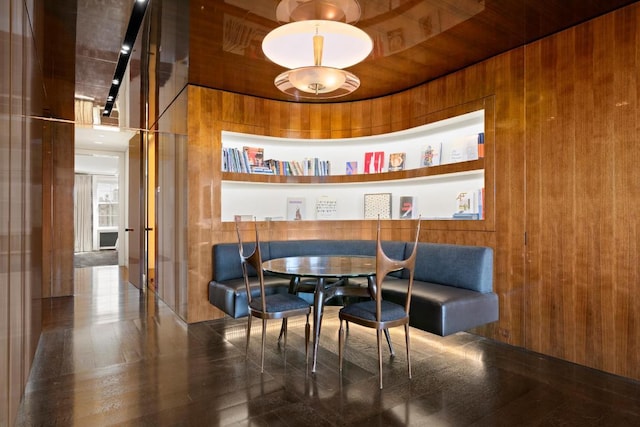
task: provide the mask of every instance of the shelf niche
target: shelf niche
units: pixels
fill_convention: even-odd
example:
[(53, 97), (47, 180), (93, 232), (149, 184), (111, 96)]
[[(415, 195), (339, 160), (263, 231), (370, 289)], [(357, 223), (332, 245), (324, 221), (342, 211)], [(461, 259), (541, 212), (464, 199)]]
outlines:
[[(330, 174), (326, 176), (276, 175), (253, 173), (223, 172), (221, 207), (222, 222), (234, 221), (237, 215), (243, 220), (296, 220), (291, 207), (294, 202), (301, 206), (300, 220), (367, 220), (365, 212), (365, 194), (390, 194), (389, 219), (402, 219), (401, 198), (414, 197), (414, 218), (420, 215), (427, 220), (452, 220), (457, 208), (459, 194), (465, 192), (472, 193), (476, 204), (482, 205), (482, 190), (485, 186), (484, 146), (479, 146), (479, 154), (469, 153), (470, 160), (448, 162), (461, 157), (465, 159), (466, 153), (460, 153), (461, 144), (485, 134), (485, 110), (482, 109), (397, 132), (364, 137), (332, 139), (305, 139), (281, 138), (222, 131), (221, 138), (223, 148), (232, 148), (242, 152), (245, 146), (263, 148), (265, 160), (298, 161), (316, 157), (330, 162)], [(384, 152), (383, 165), (380, 173), (364, 173), (364, 164), (367, 152)], [(405, 153), (403, 170), (389, 172), (389, 158), (392, 153)], [(441, 157), (437, 165), (422, 166), (425, 151), (431, 145)], [(346, 162), (357, 162), (357, 174), (346, 174)]]

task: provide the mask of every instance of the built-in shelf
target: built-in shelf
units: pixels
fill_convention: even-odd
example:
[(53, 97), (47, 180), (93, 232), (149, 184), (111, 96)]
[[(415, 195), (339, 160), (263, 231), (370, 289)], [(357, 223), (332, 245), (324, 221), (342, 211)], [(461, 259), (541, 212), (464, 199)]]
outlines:
[[(402, 197), (413, 197), (416, 213), (427, 219), (448, 220), (453, 218), (459, 193), (474, 192), (478, 204), (482, 205), (480, 198), (485, 184), (485, 153), (477, 153), (473, 159), (422, 167), (425, 148), (476, 136), (484, 138), (485, 126), (484, 109), (472, 112), (403, 131), (365, 137), (324, 140), (278, 138), (229, 132), (222, 132), (222, 146), (240, 151), (245, 147), (260, 147), (264, 152), (264, 159), (275, 159), (283, 161), (298, 161), (314, 157), (331, 162), (330, 174), (325, 176), (283, 175), (255, 173), (222, 172), (221, 195), (221, 221), (229, 222), (239, 215), (245, 219), (254, 218), (258, 220), (293, 220), (290, 207), (293, 200), (303, 204), (302, 220), (360, 220), (365, 218), (365, 200), (372, 194), (384, 194), (391, 202), (391, 219), (400, 219), (400, 201)], [(362, 166), (367, 152), (384, 152), (384, 169), (379, 173), (363, 173)], [(387, 163), (391, 153), (405, 153), (404, 170), (389, 172)], [(330, 215), (320, 214), (319, 206), (330, 202), (335, 209)], [(346, 162), (358, 162), (357, 174), (346, 174)]]

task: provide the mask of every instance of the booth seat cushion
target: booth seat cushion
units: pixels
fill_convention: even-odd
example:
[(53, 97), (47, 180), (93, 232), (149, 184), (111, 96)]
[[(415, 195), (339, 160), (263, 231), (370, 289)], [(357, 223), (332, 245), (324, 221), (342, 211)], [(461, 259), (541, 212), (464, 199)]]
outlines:
[[(316, 240), (269, 241), (269, 253), (268, 257), (263, 256), (263, 259), (270, 259), (293, 256), (334, 255), (352, 255), (375, 256), (376, 250), (376, 242), (369, 240), (327, 240), (320, 239)], [(390, 256), (400, 258), (404, 256), (406, 243), (402, 241), (386, 241), (382, 243), (384, 251)]]
[[(449, 286), (414, 280), (410, 311), (410, 325), (423, 330), (442, 336), (470, 329), (479, 325), (497, 321), (499, 316), (498, 301), (498, 296), (492, 292), (483, 293), (453, 286)], [(384, 299), (400, 304), (404, 304), (408, 280), (388, 277), (383, 282), (382, 290)]]
[[(493, 250), (487, 247), (446, 244), (418, 243), (415, 273), (415, 280), (432, 283), (441, 284), (483, 293), (493, 292)], [(404, 257), (408, 257), (413, 246), (408, 244)], [(404, 271), (402, 277), (408, 279), (408, 273)]]
[[(244, 280), (241, 276), (240, 278), (227, 279), (223, 282), (213, 281), (209, 283), (209, 302), (216, 307), (222, 310), (233, 318), (240, 318), (248, 315), (248, 302)], [(289, 280), (272, 276), (265, 276), (265, 293), (268, 295), (279, 293), (288, 293), (289, 285)], [(257, 278), (251, 281), (251, 292), (252, 298), (260, 298), (260, 290)], [(236, 255), (238, 254), (236, 245)]]
[[(217, 244), (213, 246), (212, 256), (213, 274), (213, 280), (219, 282), (224, 282), (233, 279), (242, 278), (243, 276), (240, 257), (237, 243), (226, 243), (224, 244)], [(261, 242), (260, 246), (262, 258), (265, 260), (269, 259), (269, 246), (267, 242)], [(250, 254), (255, 247), (255, 243), (244, 243), (243, 248), (245, 254)], [(249, 276), (256, 276), (255, 270), (249, 266)]]

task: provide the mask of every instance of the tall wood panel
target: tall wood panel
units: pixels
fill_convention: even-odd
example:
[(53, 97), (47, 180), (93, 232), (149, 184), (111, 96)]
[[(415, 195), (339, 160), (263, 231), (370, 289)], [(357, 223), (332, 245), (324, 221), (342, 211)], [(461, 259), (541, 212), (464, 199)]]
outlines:
[(48, 115), (54, 119), (47, 126), (44, 143), (45, 147), (43, 158), (45, 174), (43, 174), (43, 203), (47, 211), (43, 219), (43, 242), (46, 265), (43, 275), (42, 293), (44, 297), (67, 296), (73, 294), (73, 260), (74, 240), (73, 229), (74, 145), (74, 125), (75, 43), (76, 27), (67, 23), (75, 23), (76, 2), (72, 0), (63, 0), (59, 3), (44, 2), (44, 11), (46, 18), (44, 30), (47, 35), (44, 39), (44, 50), (47, 56), (43, 64), (44, 84), (48, 89), (45, 107)]
[(639, 123), (639, 92), (640, 6), (636, 4), (530, 45), (526, 51), (526, 81), (527, 109), (526, 118), (528, 267), (526, 302), (526, 348), (588, 366), (636, 379), (640, 378), (640, 265), (639, 261), (640, 203), (640, 146), (637, 139)]
[(0, 5), (0, 62), (2, 71), (0, 75), (0, 219), (0, 319), (0, 425), (12, 425), (26, 384), (41, 329), (41, 308), (40, 295), (42, 264), (41, 252), (42, 240), (41, 229), (42, 219), (41, 190), (42, 186), (41, 165), (42, 121), (28, 117), (36, 112), (42, 112), (43, 86), (33, 35), (41, 20), (40, 6), (32, 5), (29, 9), (24, 2), (15, 0), (2, 0)]

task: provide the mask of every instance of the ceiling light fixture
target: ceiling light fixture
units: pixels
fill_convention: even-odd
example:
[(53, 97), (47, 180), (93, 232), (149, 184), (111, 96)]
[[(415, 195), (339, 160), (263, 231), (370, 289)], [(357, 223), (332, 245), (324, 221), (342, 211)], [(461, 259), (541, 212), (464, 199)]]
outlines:
[(279, 90), (291, 96), (317, 99), (334, 98), (350, 94), (360, 86), (360, 81), (357, 76), (343, 69), (359, 63), (369, 55), (373, 47), (373, 41), (366, 32), (348, 23), (358, 21), (360, 14), (360, 7), (356, 0), (282, 0), (276, 8), (277, 19), (281, 22), (290, 22), (271, 31), (264, 39), (262, 45), (263, 51), (268, 58), (275, 63), (289, 69), (276, 77), (274, 83)]
[(354, 23), (358, 21), (361, 15), (361, 10), (357, 1), (351, 0), (281, 0), (276, 8), (276, 17), (278, 21), (282, 23), (315, 19), (338, 21), (349, 23)]
[(113, 108), (120, 88), (120, 84), (123, 80), (124, 76), (131, 55), (131, 50), (134, 45), (148, 5), (148, 0), (138, 0), (134, 3), (131, 14), (122, 45), (121, 46), (117, 63), (112, 82), (102, 114), (104, 117), (109, 117)]

